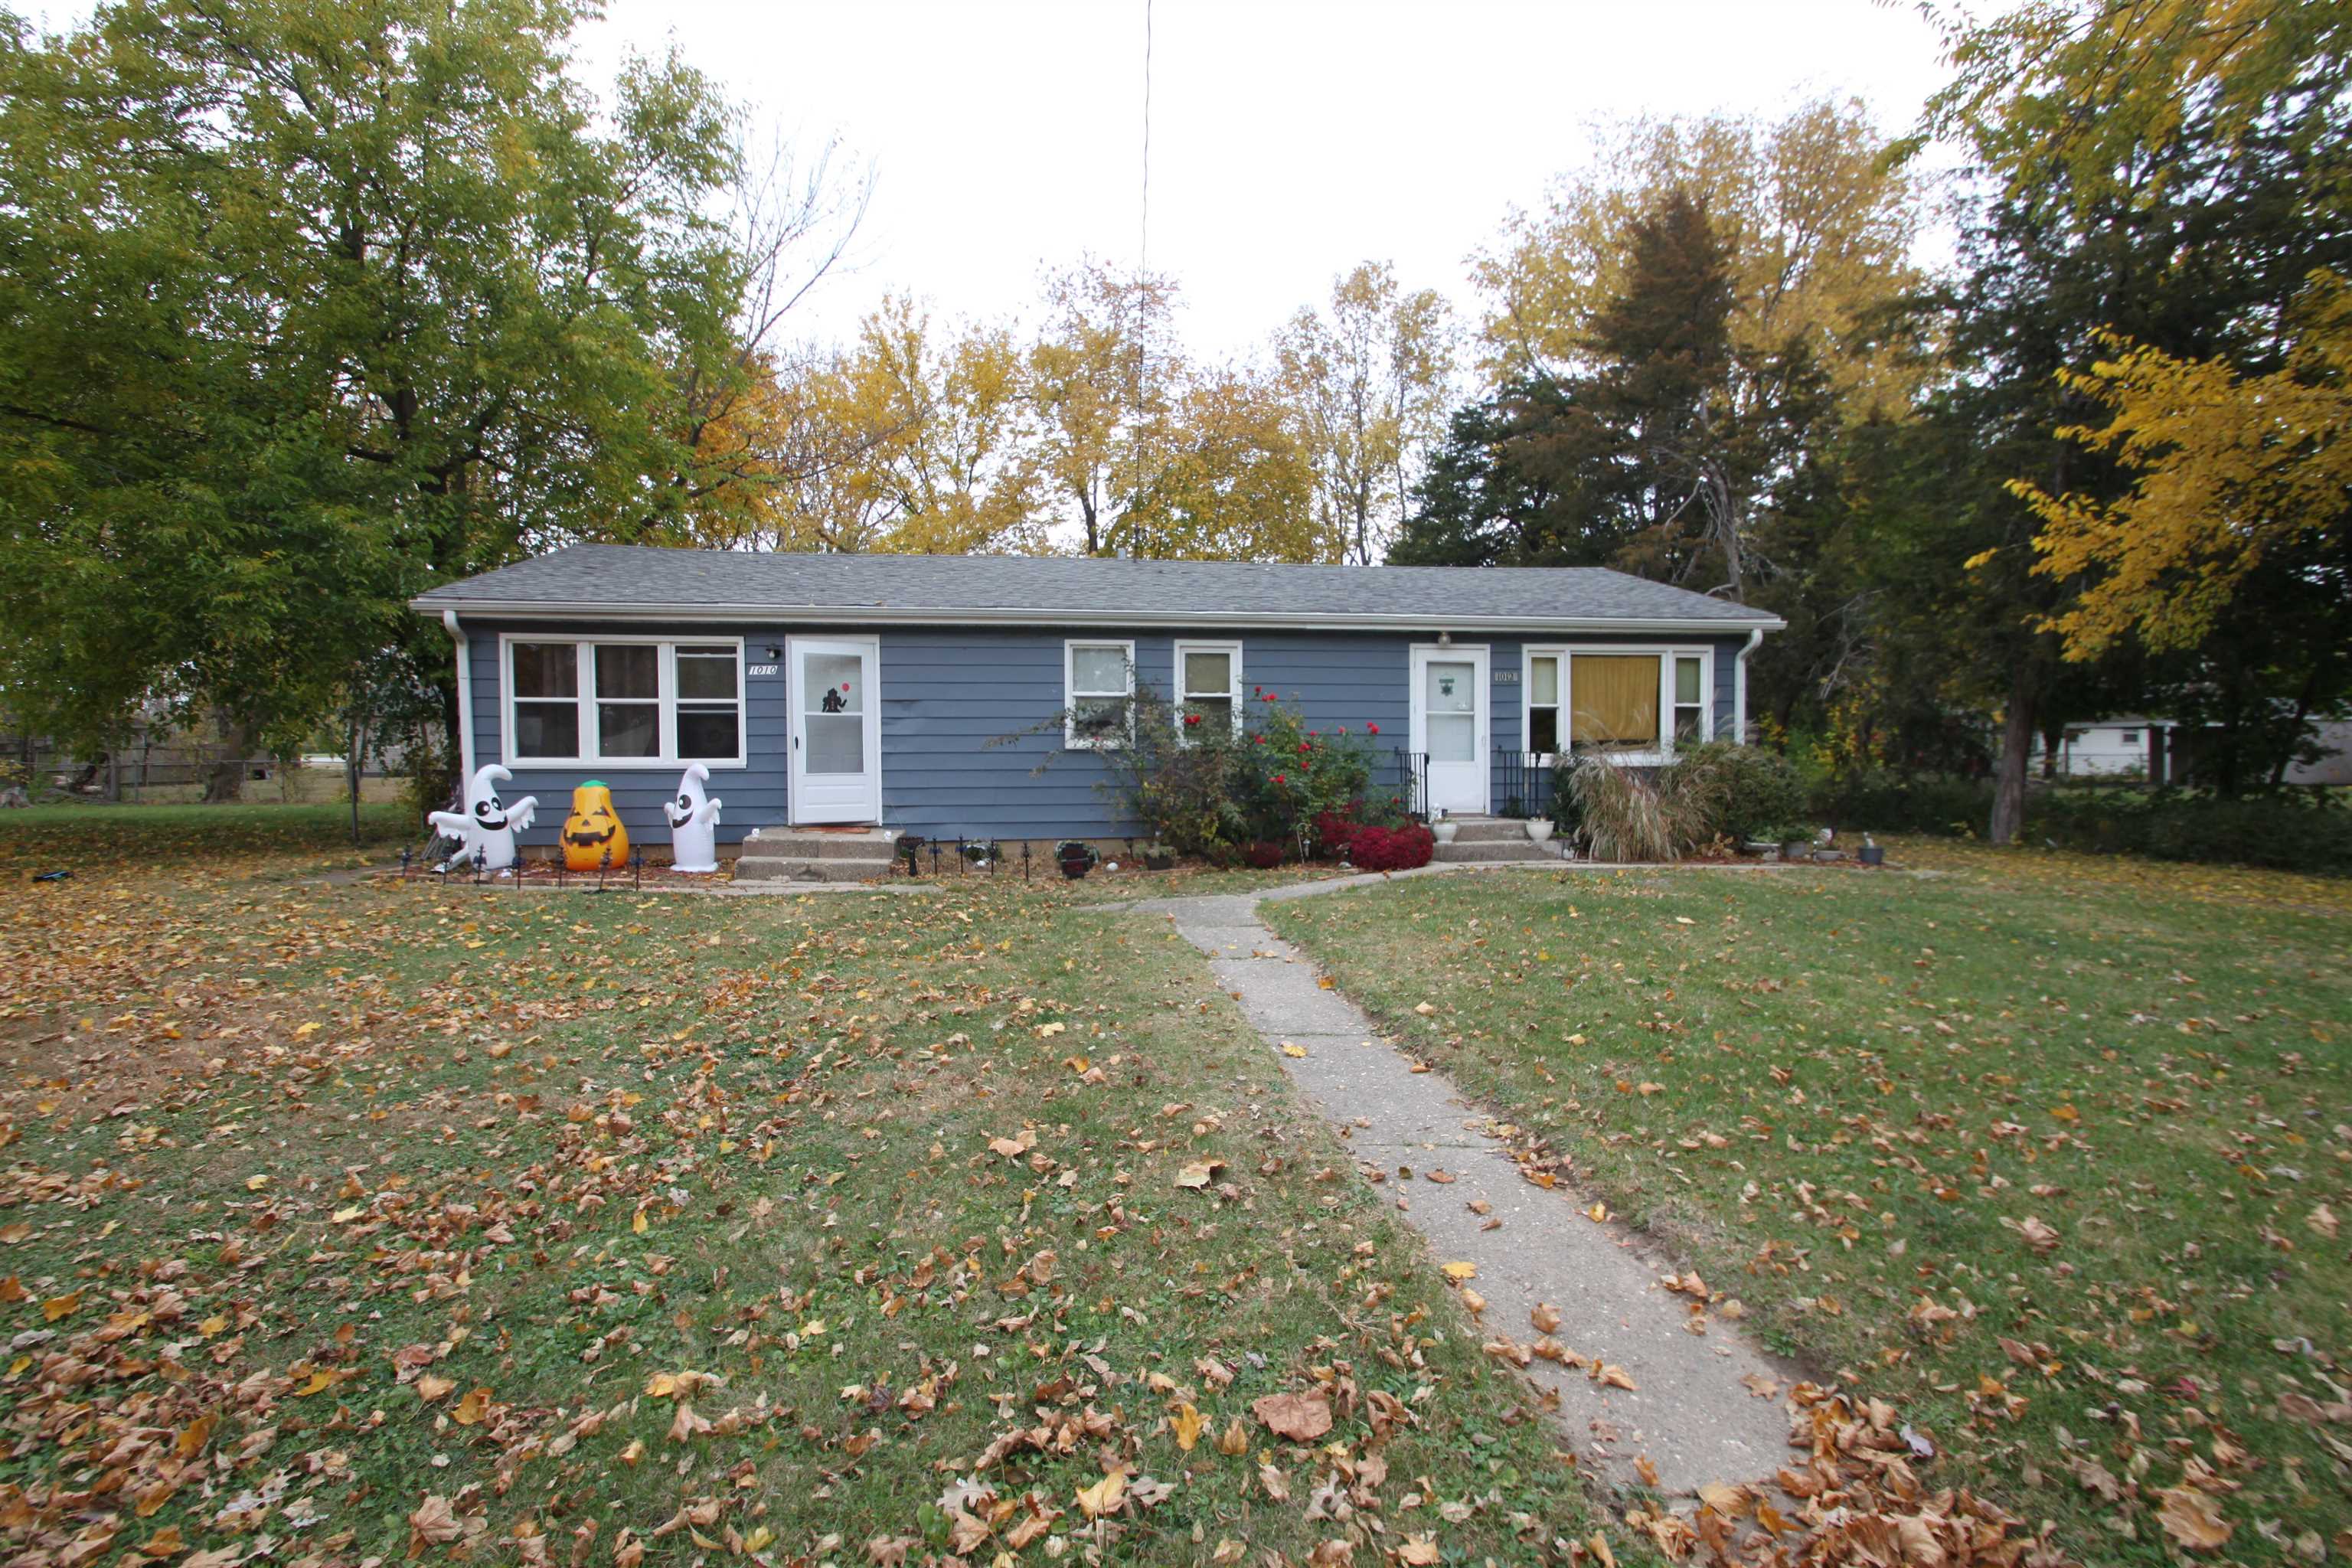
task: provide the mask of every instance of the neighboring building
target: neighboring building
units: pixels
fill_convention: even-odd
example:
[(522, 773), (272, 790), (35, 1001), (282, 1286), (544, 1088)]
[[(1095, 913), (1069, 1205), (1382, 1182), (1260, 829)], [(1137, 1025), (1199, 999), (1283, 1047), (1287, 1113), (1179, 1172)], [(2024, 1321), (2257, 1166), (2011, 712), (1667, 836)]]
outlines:
[[(2050, 772), (2063, 777), (2146, 777), (2150, 775), (2151, 744), (2163, 745), (2163, 732), (2173, 727), (2168, 721), (2126, 716), (2067, 725)], [(2030, 766), (2042, 771), (2045, 757), (2042, 739), (2037, 735)]]
[(441, 618), (457, 642), (464, 768), (499, 762), (514, 773), (501, 793), (551, 802), (526, 839), (551, 843), (568, 791), (591, 773), (606, 782), (626, 824), (653, 830), (686, 763), (703, 761), (723, 802), (722, 841), (770, 826), (871, 822), (932, 837), (1097, 837), (1132, 830), (1103, 790), (1103, 750), (1119, 743), (1138, 686), (1237, 722), (1256, 691), (1275, 694), (1318, 728), (1377, 729), (1390, 784), (1451, 813), (1492, 811), (1567, 738), (1643, 762), (1665, 761), (1679, 742), (1746, 733), (1746, 658), (1779, 618), (1734, 603), (1601, 569), (1347, 567), (1085, 558), (795, 555), (580, 545), (429, 591), (413, 607)]
[(2352, 720), (2322, 721), (2313, 725), (2314, 738), (2323, 754), (2313, 763), (2290, 763), (2284, 776), (2286, 784), (2309, 785), (2352, 786)]
[[(2163, 719), (2125, 716), (2068, 725), (2051, 771), (2060, 777), (2138, 779), (2185, 784), (2195, 774), (2198, 747), (2193, 728)], [(2352, 785), (2352, 721), (2315, 721), (2311, 731), (2323, 754), (2315, 763), (2289, 764), (2283, 781), (2294, 785)], [(2038, 772), (2043, 763), (2043, 749), (2037, 736), (2030, 765)], [(2210, 723), (2203, 728), (2209, 735), (2221, 728)]]

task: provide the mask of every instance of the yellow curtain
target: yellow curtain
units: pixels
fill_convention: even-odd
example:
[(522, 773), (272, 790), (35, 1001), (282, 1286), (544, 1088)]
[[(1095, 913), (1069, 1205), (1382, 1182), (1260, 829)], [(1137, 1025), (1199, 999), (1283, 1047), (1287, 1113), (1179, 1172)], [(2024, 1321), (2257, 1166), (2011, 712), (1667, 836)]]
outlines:
[(1599, 656), (1578, 654), (1571, 658), (1570, 673), (1570, 696), (1573, 705), (1572, 744), (1607, 749), (1648, 749), (1659, 743), (1660, 665), (1658, 656)]

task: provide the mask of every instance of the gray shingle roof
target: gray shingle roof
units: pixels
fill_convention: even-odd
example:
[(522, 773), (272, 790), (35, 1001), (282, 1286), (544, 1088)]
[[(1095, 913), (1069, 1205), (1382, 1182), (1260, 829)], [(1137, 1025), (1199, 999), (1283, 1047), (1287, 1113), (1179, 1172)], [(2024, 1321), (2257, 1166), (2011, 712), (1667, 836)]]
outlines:
[(782, 615), (854, 621), (938, 621), (1309, 626), (1606, 626), (1738, 630), (1781, 624), (1767, 612), (1602, 568), (1370, 567), (1061, 557), (790, 554), (581, 544), (433, 589), (413, 602), (419, 611), (596, 616)]

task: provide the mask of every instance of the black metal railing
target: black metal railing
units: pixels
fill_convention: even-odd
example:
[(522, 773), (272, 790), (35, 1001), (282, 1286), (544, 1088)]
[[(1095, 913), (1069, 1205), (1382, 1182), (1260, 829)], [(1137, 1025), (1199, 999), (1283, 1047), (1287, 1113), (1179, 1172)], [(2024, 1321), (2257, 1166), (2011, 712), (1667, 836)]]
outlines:
[(1394, 747), (1390, 752), (1384, 768), (1376, 758), (1372, 770), (1371, 788), (1375, 795), (1384, 794), (1408, 814), (1422, 815), (1426, 811), (1428, 753)]
[(1496, 751), (1491, 758), (1491, 792), (1496, 812), (1503, 816), (1525, 818), (1549, 816), (1554, 796), (1552, 759), (1546, 753)]

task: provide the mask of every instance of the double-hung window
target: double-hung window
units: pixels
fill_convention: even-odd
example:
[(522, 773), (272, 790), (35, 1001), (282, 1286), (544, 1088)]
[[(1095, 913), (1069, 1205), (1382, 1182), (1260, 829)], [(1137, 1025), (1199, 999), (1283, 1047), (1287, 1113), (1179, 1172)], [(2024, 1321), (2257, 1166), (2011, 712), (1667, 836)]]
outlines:
[(508, 761), (510, 765), (579, 764), (673, 766), (691, 762), (740, 766), (745, 760), (740, 642), (621, 638), (587, 640), (512, 637), (504, 639)]
[(1241, 643), (1179, 641), (1174, 644), (1176, 721), (1180, 732), (1220, 730), (1238, 735), (1243, 726)]
[(1635, 763), (1665, 761), (1677, 747), (1708, 740), (1713, 729), (1710, 699), (1713, 661), (1711, 651), (1661, 648), (1594, 647), (1528, 650), (1524, 680), (1527, 745), (1530, 752), (1555, 756), (1570, 750), (1601, 752)]
[(1107, 749), (1118, 747), (1131, 736), (1134, 685), (1133, 643), (1125, 641), (1071, 640), (1066, 643), (1066, 745), (1072, 748)]

